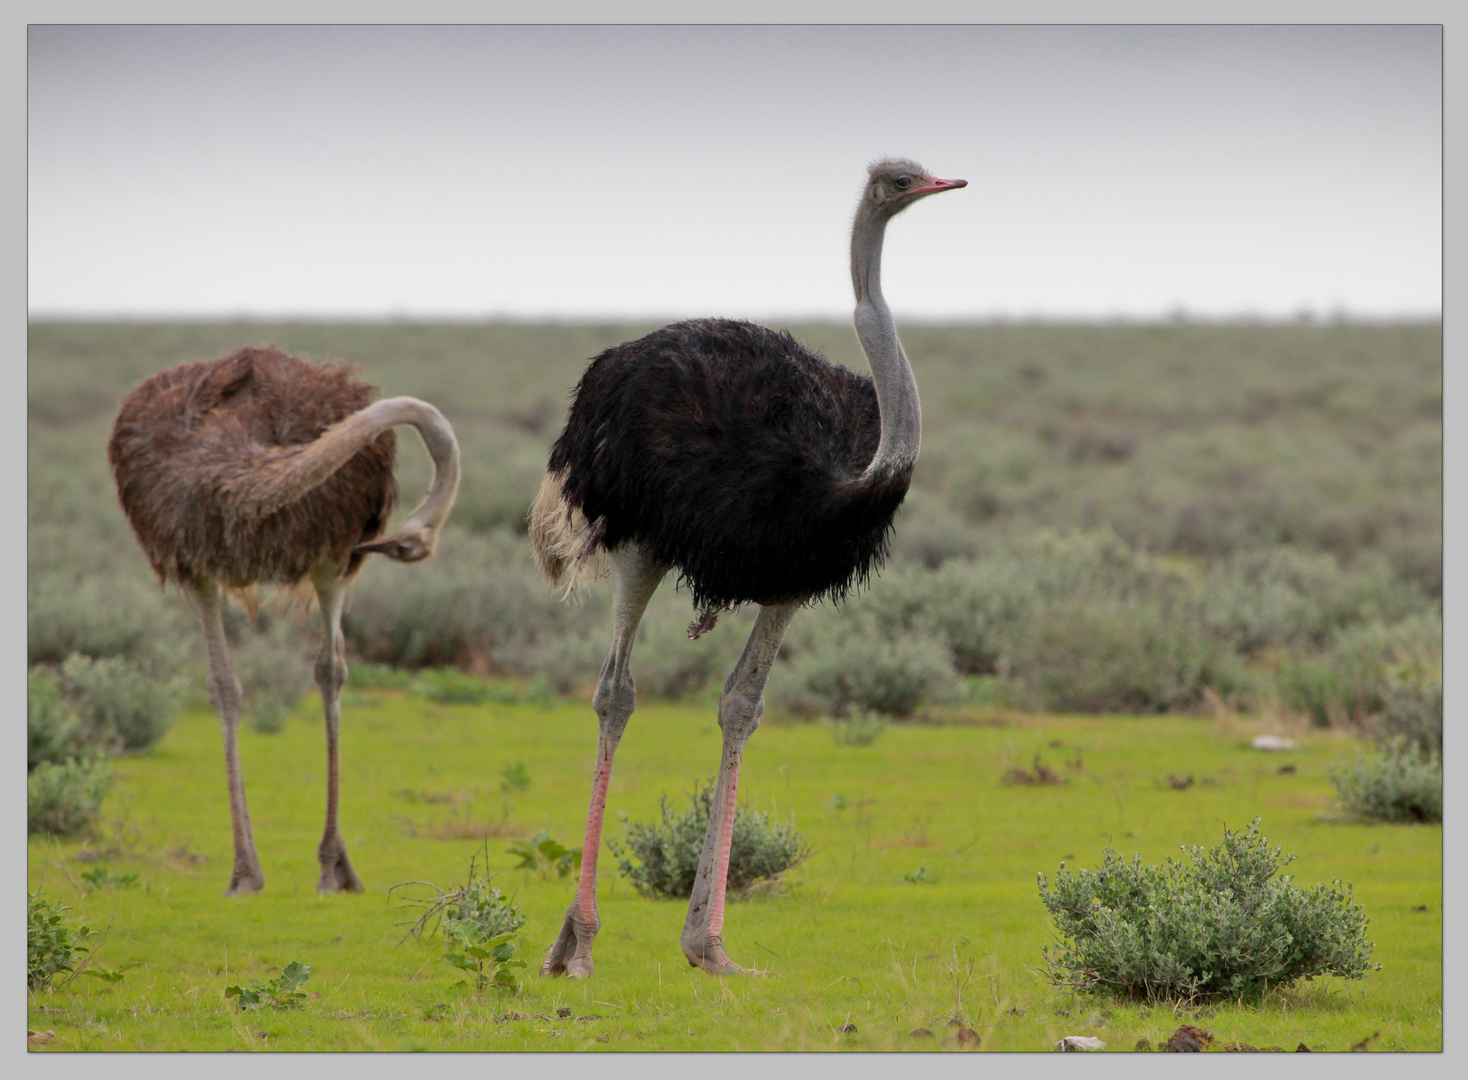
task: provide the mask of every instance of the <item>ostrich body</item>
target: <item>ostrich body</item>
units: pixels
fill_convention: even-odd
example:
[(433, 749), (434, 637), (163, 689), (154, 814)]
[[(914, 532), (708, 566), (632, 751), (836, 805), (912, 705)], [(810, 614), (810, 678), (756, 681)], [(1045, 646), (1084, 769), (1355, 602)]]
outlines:
[(637, 624), (666, 571), (676, 568), (701, 617), (688, 629), (691, 638), (711, 627), (719, 612), (749, 601), (761, 606), (752, 633), (720, 697), (723, 750), (711, 817), (681, 938), (688, 962), (716, 975), (744, 972), (728, 956), (722, 941), (728, 863), (741, 755), (763, 712), (762, 692), (788, 623), (799, 606), (824, 598), (839, 599), (882, 563), (894, 514), (904, 498), (919, 448), (921, 422), (916, 384), (880, 289), (880, 256), (886, 222), (925, 195), (965, 186), (966, 181), (936, 179), (910, 160), (887, 160), (873, 165), (852, 228), (851, 259), (857, 333), (873, 374), (863, 378), (802, 348), (789, 335), (740, 321), (700, 320), (674, 324), (599, 354), (584, 373), (531, 514), (530, 533), (538, 564), (549, 581), (571, 593), (609, 568), (613, 584), (614, 639), (592, 700), (599, 722), (598, 749), (577, 895), (541, 968), (542, 975), (590, 976), (592, 943), (599, 926), (595, 895), (597, 857), (613, 754), (636, 703), (629, 659)]
[[(182, 364), (146, 379), (124, 399), (107, 448), (120, 502), (160, 582), (177, 584), (189, 598), (202, 624), (210, 669), (208, 691), (222, 722), (235, 855), (228, 895), (258, 892), (265, 885), (252, 836), (237, 745), (242, 690), (227, 649), (221, 591), (263, 584), (294, 586), (310, 581), (319, 603), (324, 640), (314, 668), (325, 712), (328, 763), (326, 823), (320, 847), (320, 892), (362, 891), (340, 835), (337, 818), (339, 698), (347, 673), (340, 620), (346, 589), (369, 552), (410, 563), (430, 556), (458, 490), (458, 448), (452, 430), (437, 408), (406, 396), (372, 403), (376, 388), (355, 380), (345, 365), (315, 365), (270, 348), (250, 348), (213, 361)], [(391, 536), (381, 537), (394, 503), (395, 424), (417, 427), (433, 461), (436, 473), (428, 495)]]

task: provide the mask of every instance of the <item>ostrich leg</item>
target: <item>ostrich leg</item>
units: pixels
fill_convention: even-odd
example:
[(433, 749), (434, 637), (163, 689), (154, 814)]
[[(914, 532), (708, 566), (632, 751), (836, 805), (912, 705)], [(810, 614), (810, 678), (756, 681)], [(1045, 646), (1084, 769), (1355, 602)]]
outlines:
[(608, 784), (616, 747), (635, 706), (635, 688), (628, 664), (636, 630), (648, 602), (667, 570), (637, 544), (627, 544), (610, 553), (613, 591), (613, 645), (602, 667), (593, 703), (599, 722), (598, 747), (576, 899), (567, 909), (562, 928), (541, 966), (540, 975), (565, 975), (584, 978), (592, 975), (592, 944), (600, 925), (596, 902), (596, 871)]
[(224, 629), (220, 591), (214, 581), (185, 582), (185, 590), (191, 598), (202, 624), (210, 670), (207, 684), (209, 698), (221, 717), (235, 853), (230, 885), (225, 895), (241, 895), (259, 892), (264, 886), (264, 880), (253, 841), (238, 750), (238, 732), (242, 691), (229, 652)]
[(340, 691), (347, 677), (344, 640), (340, 624), (346, 584), (335, 574), (323, 566), (313, 575), (323, 626), (323, 641), (314, 670), (324, 709), (327, 749), (327, 805), (323, 836), (317, 852), (322, 874), (317, 885), (319, 893), (346, 891), (361, 892), (364, 888), (348, 860), (346, 848), (338, 830)]
[(719, 707), (719, 723), (723, 733), (723, 749), (712, 814), (698, 867), (680, 943), (689, 963), (712, 974), (759, 974), (734, 963), (727, 955), (722, 940), (726, 889), (739, 770), (744, 748), (760, 721), (764, 708), (762, 692), (785, 632), (798, 604), (763, 606), (738, 663), (726, 681)]

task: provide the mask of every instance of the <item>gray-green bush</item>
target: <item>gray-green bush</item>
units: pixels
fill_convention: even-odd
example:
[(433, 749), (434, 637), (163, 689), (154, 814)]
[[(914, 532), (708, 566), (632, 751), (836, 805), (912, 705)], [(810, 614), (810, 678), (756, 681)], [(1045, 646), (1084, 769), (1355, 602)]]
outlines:
[(28, 673), (27, 698), (28, 772), (43, 762), (57, 763), (101, 751), (93, 734), (82, 722), (75, 709), (62, 693), (60, 684), (54, 673), (43, 668), (33, 668)]
[[(882, 578), (840, 610), (815, 609), (796, 618), (770, 692), (827, 713), (858, 694), (915, 708), (949, 695), (958, 677), (984, 680), (985, 700), (1024, 706), (1194, 708), (1207, 690), (1244, 709), (1275, 693), (1321, 722), (1371, 729), (1423, 706), (1394, 701), (1386, 662), (1353, 666), (1351, 635), (1366, 627), (1441, 620), (1442, 342), (1440, 325), (1175, 325), (1147, 326), (927, 325), (904, 332), (924, 398), (924, 448)], [(249, 336), (306, 355), (348, 358), (388, 392), (453, 402), (466, 462), (494, 462), (467, 473), (437, 558), (412, 569), (368, 561), (346, 618), (351, 661), (536, 677), (563, 693), (593, 684), (610, 640), (606, 584), (579, 606), (564, 606), (537, 578), (524, 541), (524, 521), (571, 388), (589, 357), (650, 327), (598, 325), (292, 325), (248, 327)], [(197, 628), (183, 600), (158, 588), (117, 505), (102, 448), (115, 404), (135, 381), (171, 363), (222, 354), (242, 343), (239, 324), (64, 324), (32, 324), (28, 389), (28, 649), (31, 662), (59, 665), (70, 655), (124, 658), (163, 683), (200, 655)], [(680, 640), (687, 600), (666, 586), (655, 599), (633, 660), (642, 695), (716, 693), (748, 626), (732, 614), (696, 644)], [(874, 643), (921, 640), (930, 660), (947, 649), (926, 698), (847, 686), (827, 668), (814, 695), (798, 667), (844, 651), (841, 621), (860, 612)], [(837, 362), (863, 366), (850, 326), (793, 326)], [(413, 439), (402, 441), (401, 488), (416, 491), (427, 477), (427, 457)], [(303, 663), (269, 668), (308, 679), (314, 633)], [(1156, 642), (1189, 619), (1176, 649)], [(1055, 661), (1080, 658), (1073, 679)], [(909, 657), (885, 681), (913, 672)], [(1114, 661), (1126, 677), (1100, 678)]]
[(58, 678), (46, 669), (34, 668), (28, 675), (27, 723), (28, 749), (27, 806), (28, 831), (70, 836), (88, 830), (97, 817), (111, 783), (112, 771), (109, 755), (117, 743), (114, 733), (82, 718), (63, 693)]
[(97, 659), (74, 653), (64, 661), (60, 670), (62, 685), (75, 702), (84, 722), (108, 740), (115, 740), (121, 750), (137, 752), (151, 748), (166, 734), (180, 713), (180, 689), (176, 680), (151, 676), (132, 661), (120, 656)]
[(262, 612), (254, 620), (233, 626), (232, 658), (243, 691), (242, 716), (256, 731), (277, 733), (283, 730), (290, 714), (315, 686), (314, 663), (319, 647), (319, 639), (312, 629), (288, 619)]
[(1052, 887), (1042, 872), (1038, 880), (1041, 900), (1054, 920), (1059, 944), (1043, 950), (1048, 976), (1055, 985), (1133, 999), (1187, 1002), (1220, 998), (1259, 999), (1266, 991), (1325, 974), (1357, 979), (1374, 969), (1363, 910), (1352, 902), (1351, 886), (1338, 881), (1304, 890), (1276, 874), (1296, 857), (1268, 847), (1257, 816), (1243, 834), (1224, 829), (1223, 843), (1212, 848), (1184, 847), (1190, 863), (1167, 858), (1162, 865), (1143, 865), (1139, 854), (1128, 863), (1107, 847), (1101, 869), (1070, 872), (1062, 861)]
[(1342, 809), (1351, 816), (1388, 823), (1405, 822), (1441, 823), (1443, 816), (1443, 773), (1441, 753), (1436, 751), (1423, 752), (1404, 739), (1388, 745), (1372, 758), (1362, 756), (1354, 767), (1343, 768), (1329, 767), (1328, 772)]
[(104, 758), (84, 759), (70, 759), (61, 763), (41, 762), (27, 776), (27, 813), (28, 833), (40, 832), (63, 836), (73, 835), (88, 830), (97, 817), (112, 781), (112, 769), (110, 761)]
[[(626, 847), (632, 858), (620, 858), (623, 848), (617, 840), (608, 840), (608, 847), (618, 859), (618, 869), (643, 896), (688, 899), (692, 890), (712, 808), (715, 784), (705, 785), (695, 784), (691, 808), (679, 815), (669, 808), (665, 798), (660, 800), (660, 821), (653, 823), (629, 822), (623, 817), (627, 832)], [(735, 811), (726, 885), (733, 895), (772, 880), (802, 862), (810, 852), (802, 837), (788, 824), (771, 822), (768, 815), (739, 806)]]

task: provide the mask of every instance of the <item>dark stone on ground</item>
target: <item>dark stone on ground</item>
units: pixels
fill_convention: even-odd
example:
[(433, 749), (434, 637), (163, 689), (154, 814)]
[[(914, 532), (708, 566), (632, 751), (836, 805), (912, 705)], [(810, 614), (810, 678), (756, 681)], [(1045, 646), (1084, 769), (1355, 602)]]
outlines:
[(1200, 1052), (1206, 1046), (1212, 1043), (1213, 1037), (1211, 1033), (1192, 1025), (1182, 1025), (1173, 1034), (1164, 1048), (1165, 1052)]
[[(943, 1041), (945, 1045), (956, 1045), (961, 1047), (978, 1048), (980, 1044), (980, 1036), (970, 1028), (960, 1023), (953, 1034)], [(955, 1022), (950, 1022), (950, 1027), (954, 1026)]]

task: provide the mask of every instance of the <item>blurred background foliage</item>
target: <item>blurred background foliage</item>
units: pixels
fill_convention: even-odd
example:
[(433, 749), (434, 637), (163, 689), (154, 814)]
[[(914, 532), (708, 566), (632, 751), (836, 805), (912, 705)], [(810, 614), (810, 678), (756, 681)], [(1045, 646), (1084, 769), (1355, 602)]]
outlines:
[[(1320, 724), (1420, 739), (1423, 723), (1441, 733), (1442, 393), (1441, 325), (1158, 325), (905, 325), (901, 331), (923, 395), (924, 447), (883, 575), (840, 609), (818, 606), (794, 621), (769, 693), (773, 715), (940, 717), (955, 707), (1137, 713), (1200, 710), (1210, 702), (1241, 711), (1281, 710)], [(436, 559), (410, 568), (369, 559), (344, 620), (352, 663), (533, 680), (538, 693), (588, 690), (610, 639), (607, 585), (577, 606), (562, 605), (535, 575), (524, 520), (577, 377), (594, 354), (655, 325), (33, 323), (29, 348), (28, 651), (31, 666), (57, 675), (44, 705), (136, 748), (166, 731), (182, 695), (204, 698), (200, 639), (183, 599), (158, 588), (118, 508), (104, 454), (117, 403), (138, 380), (174, 364), (267, 342), (312, 359), (348, 360), (387, 394), (414, 394), (436, 403), (455, 425), (464, 453), (464, 482)], [(696, 643), (684, 639), (691, 609), (670, 581), (652, 601), (633, 662), (641, 695), (713, 698), (739, 652), (753, 612), (727, 615)], [(318, 631), (314, 617), (267, 607), (257, 619), (231, 615), (251, 722), (269, 731), (309, 689)], [(798, 340), (859, 371), (867, 368), (848, 325), (790, 325)], [(403, 433), (399, 473), (404, 510), (418, 498), (430, 471), (419, 442)]]

